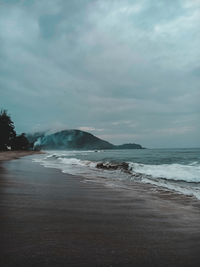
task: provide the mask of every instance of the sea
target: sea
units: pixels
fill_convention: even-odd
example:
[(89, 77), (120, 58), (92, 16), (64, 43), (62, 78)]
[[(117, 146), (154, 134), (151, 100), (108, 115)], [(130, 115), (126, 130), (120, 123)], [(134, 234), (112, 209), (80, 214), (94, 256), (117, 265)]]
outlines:
[(114, 187), (132, 187), (134, 183), (151, 184), (154, 188), (176, 192), (176, 193), (194, 197), (200, 200), (200, 148), (187, 148), (185, 149), (139, 149), (117, 150), (103, 150), (71, 151), (67, 150), (47, 151), (34, 160), (38, 162), (45, 167), (59, 169), (64, 173), (82, 176), (85, 182), (99, 182), (103, 183), (107, 186)]

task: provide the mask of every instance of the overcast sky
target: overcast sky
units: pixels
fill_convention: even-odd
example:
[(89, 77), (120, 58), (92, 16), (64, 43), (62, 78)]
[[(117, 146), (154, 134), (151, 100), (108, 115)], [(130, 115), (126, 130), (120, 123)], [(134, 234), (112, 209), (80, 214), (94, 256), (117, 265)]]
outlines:
[(116, 144), (128, 142), (135, 142), (147, 147), (189, 147), (200, 146), (200, 0), (98, 0), (0, 0), (0, 107), (8, 110), (15, 123), (17, 132), (31, 132), (48, 129), (54, 130), (73, 128), (86, 130), (100, 137)]

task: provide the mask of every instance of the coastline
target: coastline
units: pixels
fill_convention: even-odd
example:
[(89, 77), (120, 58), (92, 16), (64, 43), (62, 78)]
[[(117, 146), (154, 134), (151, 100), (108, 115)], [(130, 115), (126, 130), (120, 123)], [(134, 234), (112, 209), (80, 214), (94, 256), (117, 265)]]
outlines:
[(200, 260), (200, 224), (200, 214), (199, 201), (196, 206), (186, 197), (178, 197), (181, 201), (172, 198), (159, 193), (151, 194), (146, 186), (136, 185), (130, 190), (109, 188), (96, 183), (87, 183), (80, 177), (62, 173), (58, 170), (45, 168), (31, 160), (36, 156), (30, 156), (11, 161), (0, 162), (0, 212), (1, 216), (0, 225), (0, 264), (7, 267), (14, 266), (109, 266), (136, 266), (140, 267), (147, 266), (173, 266), (198, 267)]
[(32, 155), (39, 154), (44, 154), (44, 152), (40, 151), (0, 151), (0, 162), (2, 161), (6, 161), (20, 158), (21, 157)]

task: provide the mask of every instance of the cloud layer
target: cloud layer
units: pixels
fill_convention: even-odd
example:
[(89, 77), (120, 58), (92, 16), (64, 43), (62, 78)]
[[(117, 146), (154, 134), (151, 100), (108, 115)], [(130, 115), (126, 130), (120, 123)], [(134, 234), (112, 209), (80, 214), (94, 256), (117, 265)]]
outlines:
[(118, 0), (114, 1), (104, 0), (99, 1), (83, 0), (66, 1), (62, 0), (20, 1), (13, 0), (0, 0), (0, 106), (9, 110), (19, 132), (23, 131), (27, 132), (46, 129), (56, 129), (73, 128), (88, 129), (95, 134), (117, 144), (124, 142), (137, 142), (148, 147), (177, 147), (200, 146), (199, 140), (200, 130), (199, 122), (200, 118), (200, 49), (200, 0), (167, 1), (139, 0), (141, 1)]

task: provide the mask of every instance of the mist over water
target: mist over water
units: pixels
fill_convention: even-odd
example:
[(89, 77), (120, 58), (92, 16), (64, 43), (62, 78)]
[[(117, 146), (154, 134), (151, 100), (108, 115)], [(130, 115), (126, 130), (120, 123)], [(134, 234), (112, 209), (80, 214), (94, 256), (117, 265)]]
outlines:
[(95, 151), (91, 150), (87, 151), (47, 151), (47, 154), (40, 156), (36, 161), (46, 167), (55, 168), (62, 170), (62, 172), (76, 175), (80, 175), (93, 182), (98, 181), (104, 182), (112, 186), (118, 186), (120, 181), (121, 186), (129, 180), (129, 184), (136, 182), (147, 183), (152, 184), (158, 188), (172, 190), (182, 194), (194, 196), (200, 200), (200, 149), (147, 149), (145, 150), (115, 150)]

